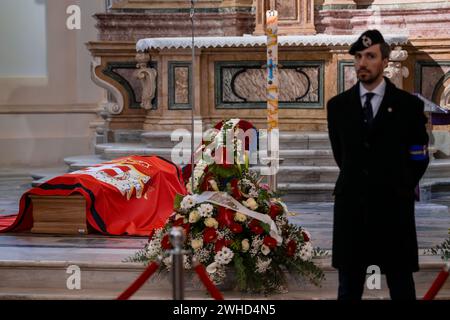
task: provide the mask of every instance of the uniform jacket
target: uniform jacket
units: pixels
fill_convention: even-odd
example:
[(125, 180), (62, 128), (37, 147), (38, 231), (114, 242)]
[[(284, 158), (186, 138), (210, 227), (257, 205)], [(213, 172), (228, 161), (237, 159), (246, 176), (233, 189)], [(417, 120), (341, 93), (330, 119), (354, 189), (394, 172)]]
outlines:
[(334, 205), (333, 251), (332, 264), (335, 268), (348, 268), (372, 265), (378, 265), (383, 270), (397, 268), (418, 271), (418, 251), (414, 212), (414, 189), (427, 168), (429, 161), (427, 150), (428, 138), (423, 102), (416, 97), (397, 88), (386, 78), (386, 91), (379, 109), (370, 128), (365, 124), (359, 92), (359, 83), (350, 89), (334, 97), (328, 102), (327, 109), (329, 136), (335, 160), (340, 170), (334, 191), (335, 200)]

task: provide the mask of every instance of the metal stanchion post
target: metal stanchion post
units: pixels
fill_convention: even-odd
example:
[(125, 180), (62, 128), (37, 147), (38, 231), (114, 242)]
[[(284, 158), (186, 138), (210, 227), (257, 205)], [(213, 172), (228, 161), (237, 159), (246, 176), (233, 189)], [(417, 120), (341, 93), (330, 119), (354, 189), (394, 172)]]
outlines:
[(184, 300), (184, 254), (183, 245), (185, 238), (184, 231), (182, 227), (173, 227), (170, 232), (170, 241), (173, 247), (171, 251), (172, 257), (172, 270), (173, 292), (173, 300)]

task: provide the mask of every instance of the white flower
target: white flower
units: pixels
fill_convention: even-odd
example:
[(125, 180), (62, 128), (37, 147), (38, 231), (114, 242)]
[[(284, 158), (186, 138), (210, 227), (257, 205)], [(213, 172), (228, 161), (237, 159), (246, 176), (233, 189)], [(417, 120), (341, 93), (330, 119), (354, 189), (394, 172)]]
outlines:
[(235, 217), (234, 215), (234, 220), (240, 222), (245, 222), (247, 218), (248, 217), (244, 214), (240, 212), (236, 212)]
[(261, 246), (261, 251), (264, 255), (268, 255), (270, 252), (271, 251), (269, 247), (264, 244)]
[(226, 276), (225, 268), (222, 265), (218, 264), (217, 263), (215, 270), (215, 272), (211, 274), (209, 274), (211, 281), (216, 285), (222, 284)]
[(255, 236), (254, 238), (253, 236), (251, 247), (250, 253), (253, 258), (257, 253), (258, 253), (260, 248), (263, 243), (263, 239), (261, 237), (257, 236)]
[(202, 263), (204, 263), (209, 260), (210, 256), (210, 251), (204, 247), (198, 250), (194, 250), (193, 258), (199, 262)]
[(181, 202), (180, 207), (181, 205), (181, 209), (186, 210), (191, 208), (196, 205), (196, 202), (193, 196), (188, 195), (186, 196), (185, 196)]
[(259, 194), (257, 190), (253, 187), (252, 187), (249, 192), (249, 196), (252, 197), (258, 197)]
[(147, 257), (151, 259), (158, 255), (160, 253), (161, 249), (161, 239), (160, 239), (154, 238), (156, 239), (152, 239), (147, 245)]
[(191, 247), (195, 250), (197, 250), (203, 247), (203, 239), (199, 238), (197, 239), (192, 239), (191, 242)]
[(161, 261), (166, 265), (167, 269), (170, 269), (172, 265), (172, 258), (173, 257), (169, 256), (165, 258)]
[(187, 255), (184, 255), (183, 257), (184, 265), (185, 269), (191, 269), (192, 266), (190, 260), (189, 260)]
[(212, 274), (216, 272), (217, 271), (218, 263), (216, 262), (214, 262), (210, 264), (206, 267), (206, 271), (210, 274)]
[(197, 209), (201, 217), (211, 217), (213, 212), (214, 207), (210, 204), (203, 204)]
[(207, 218), (204, 222), (205, 226), (210, 227), (212, 227), (216, 229), (218, 228), (218, 221), (214, 218), (211, 217)]
[(200, 215), (198, 211), (196, 210), (194, 210), (190, 212), (189, 217), (189, 223), (195, 223), (200, 219)]
[(230, 240), (234, 237), (230, 229), (226, 228), (219, 230), (217, 230), (217, 240), (225, 239)]
[(214, 209), (214, 208), (211, 204), (207, 203), (206, 204), (202, 204), (201, 207), (203, 207), (206, 212), (208, 213), (212, 213)]
[(303, 260), (307, 261), (311, 260), (313, 252), (313, 248), (311, 242), (306, 242), (301, 248), (299, 253), (298, 256)]
[(214, 260), (219, 264), (226, 265), (230, 263), (231, 262), (234, 255), (233, 251), (230, 249), (226, 247), (223, 247), (220, 251), (216, 253)]
[(278, 231), (279, 230), (288, 223), (287, 219), (282, 215), (280, 215), (276, 217), (276, 222), (275, 220), (276, 226), (278, 227)]
[(272, 259), (262, 260), (258, 257), (257, 259), (256, 266), (256, 272), (261, 273), (262, 273), (266, 272), (269, 267), (270, 263), (271, 263)]
[(242, 251), (245, 252), (247, 252), (248, 251), (250, 246), (249, 244), (249, 240), (247, 239), (243, 239), (241, 243), (242, 247)]
[(256, 210), (258, 208), (258, 204), (257, 203), (253, 198), (249, 198), (248, 200), (242, 202), (244, 205), (252, 210)]

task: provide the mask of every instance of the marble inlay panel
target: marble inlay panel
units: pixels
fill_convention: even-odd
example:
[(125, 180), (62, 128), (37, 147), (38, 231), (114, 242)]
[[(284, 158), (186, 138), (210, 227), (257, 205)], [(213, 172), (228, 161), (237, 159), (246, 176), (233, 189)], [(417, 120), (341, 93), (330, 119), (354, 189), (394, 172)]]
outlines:
[(175, 75), (175, 103), (178, 104), (188, 104), (189, 102), (189, 68), (187, 67), (175, 67), (174, 73)]
[[(244, 102), (244, 100), (236, 96), (232, 91), (232, 84), (233, 76), (243, 68), (225, 68), (223, 69), (222, 78), (222, 99), (220, 99), (224, 102)], [(251, 84), (253, 88), (256, 85), (252, 84)]]
[(298, 13), (297, 6), (297, 0), (277, 0), (276, 3), (276, 8), (279, 14), (280, 20), (280, 21), (285, 20), (296, 20), (297, 18)]
[(344, 66), (344, 91), (349, 89), (357, 83), (357, 78), (355, 69), (353, 65), (348, 65)]
[(191, 89), (190, 78), (191, 66), (189, 62), (181, 61), (169, 61), (168, 66), (168, 86), (169, 110), (184, 110), (191, 109)]
[(113, 71), (114, 72), (118, 74), (126, 80), (133, 91), (135, 96), (135, 100), (137, 103), (141, 103), (142, 93), (142, 86), (140, 82), (134, 75), (136, 71), (135, 69), (114, 68)]
[(444, 76), (446, 74), (450, 71), (450, 62), (440, 65), (425, 65), (421, 66), (420, 73), (420, 86), (419, 90), (422, 95), (431, 100), (433, 100), (433, 94), (437, 87), (438, 83)]
[[(221, 92), (216, 92), (219, 104), (235, 104), (244, 109), (246, 104), (258, 107), (266, 102), (266, 69), (261, 66), (253, 65), (242, 66), (229, 64), (215, 69), (220, 75), (216, 75), (216, 79), (222, 83), (215, 89)], [(313, 104), (319, 104), (321, 99), (320, 91), (322, 82), (321, 77), (321, 68), (320, 64), (303, 64), (297, 62), (293, 63), (280, 63), (284, 66), (279, 70), (279, 98), (280, 104), (290, 105)]]

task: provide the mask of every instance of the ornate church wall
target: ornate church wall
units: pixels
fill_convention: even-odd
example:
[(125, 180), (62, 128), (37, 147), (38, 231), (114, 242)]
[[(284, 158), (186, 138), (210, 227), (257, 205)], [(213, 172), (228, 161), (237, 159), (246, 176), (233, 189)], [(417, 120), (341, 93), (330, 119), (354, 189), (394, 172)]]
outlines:
[[(3, 6), (0, 14), (2, 23), (8, 22), (6, 28), (1, 27), (0, 89), (0, 167), (23, 166), (51, 166), (63, 164), (63, 157), (93, 152), (94, 143), (94, 127), (98, 119), (98, 102), (102, 100), (103, 91), (92, 83), (90, 76), (90, 65), (91, 57), (85, 46), (85, 42), (97, 38), (97, 33), (92, 13), (104, 11), (104, 0), (83, 1), (53, 0), (41, 1), (27, 0)], [(66, 25), (67, 18), (71, 15), (66, 13), (67, 6), (81, 3), (81, 29), (69, 30)]]

